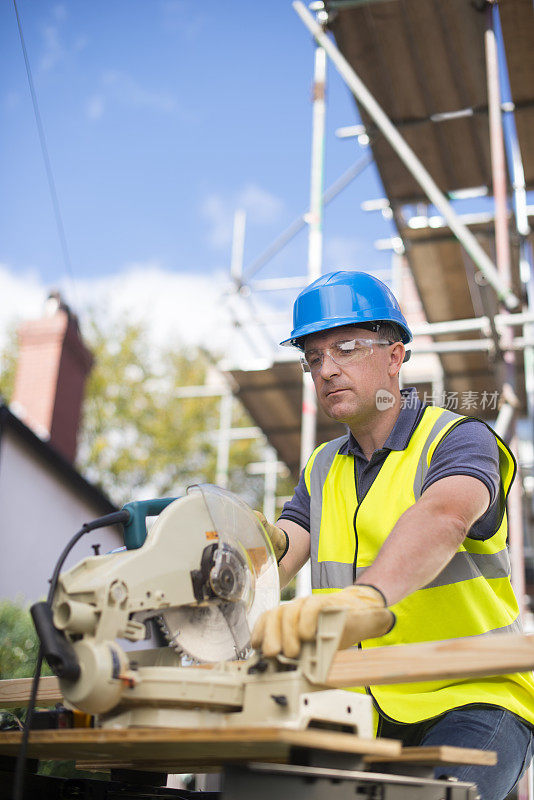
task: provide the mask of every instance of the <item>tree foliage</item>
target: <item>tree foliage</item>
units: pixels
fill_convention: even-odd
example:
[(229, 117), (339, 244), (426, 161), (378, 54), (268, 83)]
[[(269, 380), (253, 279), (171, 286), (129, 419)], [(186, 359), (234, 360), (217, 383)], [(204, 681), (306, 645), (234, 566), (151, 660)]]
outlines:
[[(216, 448), (220, 401), (218, 397), (180, 397), (180, 388), (203, 385), (210, 369), (209, 357), (198, 348), (152, 349), (146, 332), (141, 326), (124, 322), (104, 331), (93, 321), (84, 334), (95, 357), (95, 363), (87, 385), (79, 449), (78, 466), (89, 479), (99, 484), (117, 504), (140, 497), (182, 494), (187, 486), (196, 482), (214, 482), (217, 456)], [(257, 444), (250, 440), (231, 443), (229, 487), (247, 493), (249, 501), (255, 502), (259, 480), (246, 475), (246, 464), (258, 457)], [(252, 424), (243, 411), (236, 407), (233, 424), (239, 426)]]
[[(5, 680), (9, 679), (31, 677), (34, 672), (39, 646), (37, 637), (28, 608), (8, 600), (0, 600), (0, 679)], [(21, 707), (4, 711), (0, 710), (0, 729), (18, 728), (25, 715), (25, 708)], [(41, 674), (50, 675), (50, 670), (45, 661)]]
[[(0, 604), (0, 680), (31, 677), (34, 672), (39, 646), (37, 635), (28, 608), (4, 599)], [(100, 775), (77, 770), (74, 761), (47, 761), (41, 760), (39, 764), (38, 774), (53, 775), (67, 777), (101, 777)], [(26, 706), (0, 711), (0, 730), (18, 730), (26, 716)], [(51, 671), (44, 659), (40, 675), (52, 675)]]
[(2, 351), (0, 351), (0, 398), (9, 401), (13, 393), (18, 351), (17, 338), (15, 330), (9, 330), (7, 336), (6, 343)]
[[(178, 395), (183, 387), (202, 386), (213, 369), (211, 355), (191, 346), (155, 348), (143, 326), (125, 321), (98, 323), (96, 315), (91, 315), (82, 328), (84, 337), (94, 356), (94, 366), (87, 383), (79, 441), (77, 466), (88, 479), (101, 487), (117, 505), (135, 499), (183, 494), (187, 486), (197, 482), (214, 482), (216, 473), (217, 441), (220, 413), (220, 399), (216, 397), (183, 398)], [(256, 508), (262, 506), (262, 477), (248, 474), (246, 465), (261, 458), (261, 447), (256, 440), (238, 439), (231, 442), (228, 487)], [(17, 335), (12, 331), (0, 356), (0, 394), (9, 402), (13, 388), (17, 354)], [(239, 403), (235, 400), (232, 423), (236, 428), (254, 425)], [(290, 494), (292, 485), (289, 479), (280, 479), (278, 493)]]
[[(16, 603), (3, 599), (0, 603), (0, 679), (30, 677), (33, 673), (36, 661), (38, 649), (38, 639), (28, 609)], [(46, 665), (43, 674), (51, 674)]]

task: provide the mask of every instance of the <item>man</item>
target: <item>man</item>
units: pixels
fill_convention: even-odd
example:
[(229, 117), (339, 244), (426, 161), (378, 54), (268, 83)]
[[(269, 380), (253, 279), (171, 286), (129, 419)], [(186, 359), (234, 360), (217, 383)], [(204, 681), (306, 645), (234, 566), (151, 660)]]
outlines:
[[(288, 582), (311, 556), (313, 597), (296, 599), (262, 615), (253, 633), (253, 644), (268, 655), (298, 656), (301, 641), (314, 639), (319, 611), (328, 604), (348, 609), (342, 648), (361, 642), (363, 648), (520, 630), (519, 609), (510, 584), (505, 501), (516, 471), (512, 453), (485, 423), (432, 406), (422, 407), (413, 389), (399, 390), (399, 373), (412, 337), (395, 297), (384, 284), (366, 273), (341, 271), (325, 275), (300, 292), (294, 307), (294, 331), (285, 342), (302, 350), (304, 368), (311, 372), (320, 406), (332, 418), (349, 426), (347, 435), (316, 448), (303, 472), (293, 498), (285, 506), (277, 526), (264, 522), (279, 560), (282, 585)], [(534, 682), (531, 673), (367, 688), (378, 714), (378, 735), (400, 738), (406, 745), (450, 745), (498, 750), (498, 767), (440, 767), (435, 776), (453, 775), (462, 780), (476, 782), (483, 800), (500, 800), (507, 795), (531, 761), (534, 718)]]

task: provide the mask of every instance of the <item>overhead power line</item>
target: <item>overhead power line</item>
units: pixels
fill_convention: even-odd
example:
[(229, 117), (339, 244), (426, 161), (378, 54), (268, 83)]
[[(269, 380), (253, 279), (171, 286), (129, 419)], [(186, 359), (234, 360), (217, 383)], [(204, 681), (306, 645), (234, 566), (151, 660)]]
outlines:
[(29, 60), (16, 0), (13, 2), (26, 70), (39, 139), (46, 172), (59, 239), (66, 271), (71, 281), (74, 294), (76, 296), (75, 280), (63, 224), (56, 187), (48, 151), (44, 129), (40, 113)]

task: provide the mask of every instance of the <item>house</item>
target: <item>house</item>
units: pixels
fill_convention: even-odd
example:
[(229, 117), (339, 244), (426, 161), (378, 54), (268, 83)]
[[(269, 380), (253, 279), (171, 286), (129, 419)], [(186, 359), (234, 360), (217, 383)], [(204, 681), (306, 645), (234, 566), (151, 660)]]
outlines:
[[(46, 595), (51, 574), (58, 557), (68, 541), (85, 522), (116, 510), (109, 498), (97, 487), (86, 480), (73, 464), (85, 382), (92, 365), (92, 357), (81, 338), (76, 317), (55, 292), (48, 299), (42, 319), (25, 322), (19, 329), (19, 354), (12, 405), (0, 404), (0, 598), (31, 602)], [(93, 546), (100, 545), (101, 553), (123, 544), (120, 529), (104, 529), (86, 535), (76, 545), (66, 563), (67, 567), (94, 553)]]

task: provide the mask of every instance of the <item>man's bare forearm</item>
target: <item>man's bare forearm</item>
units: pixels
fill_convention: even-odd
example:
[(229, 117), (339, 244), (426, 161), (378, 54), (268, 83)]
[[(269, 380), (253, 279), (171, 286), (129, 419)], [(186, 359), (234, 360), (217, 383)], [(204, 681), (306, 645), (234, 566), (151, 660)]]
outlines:
[(287, 552), (281, 560), (279, 567), (280, 584), (282, 588), (287, 584), (308, 560), (310, 553), (310, 534), (301, 526), (287, 519), (277, 521), (276, 525), (286, 532), (289, 538), (289, 547)]

